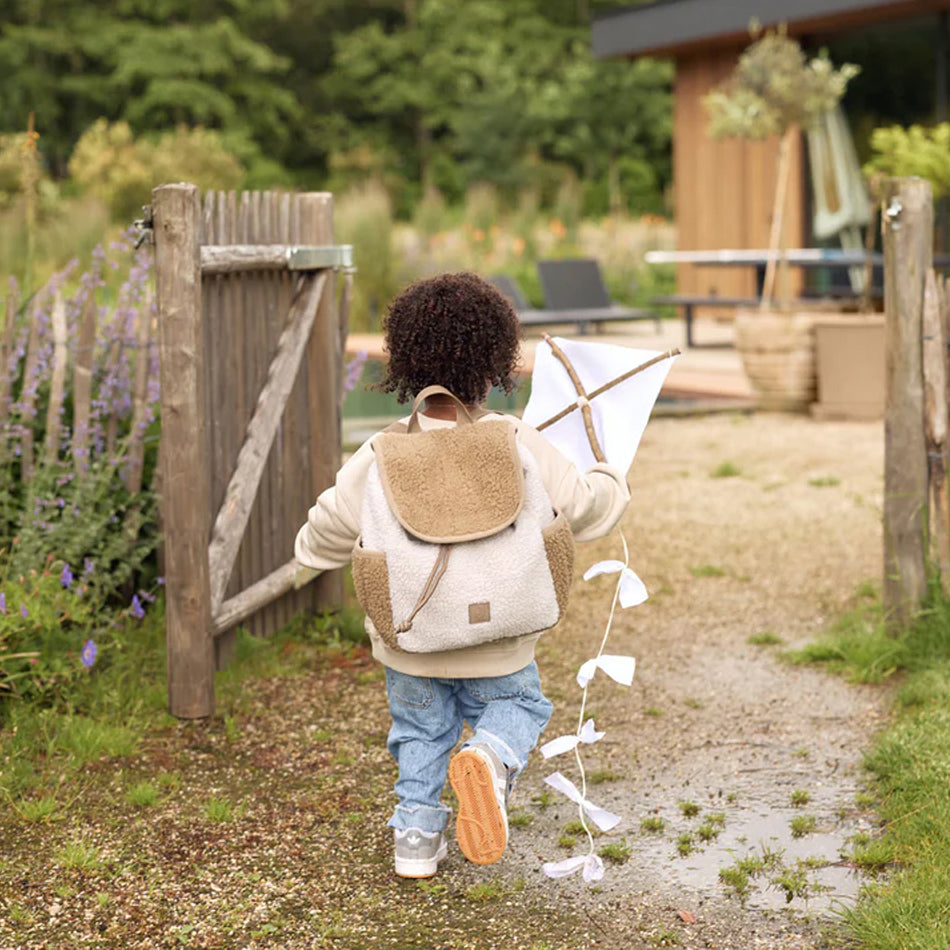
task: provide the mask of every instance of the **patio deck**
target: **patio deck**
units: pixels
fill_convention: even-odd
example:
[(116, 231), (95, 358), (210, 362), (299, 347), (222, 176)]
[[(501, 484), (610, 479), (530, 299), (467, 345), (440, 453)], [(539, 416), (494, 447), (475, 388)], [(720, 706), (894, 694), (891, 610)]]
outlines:
[[(586, 335), (583, 339), (592, 342), (602, 342), (660, 351), (678, 346), (683, 351), (671, 370), (661, 393), (663, 397), (686, 400), (730, 400), (741, 406), (744, 402), (753, 405), (753, 393), (742, 367), (739, 355), (730, 344), (733, 337), (732, 324), (711, 319), (699, 319), (694, 322), (704, 343), (723, 343), (722, 347), (685, 349), (683, 343), (685, 331), (682, 319), (663, 320), (658, 334), (651, 323), (630, 323), (629, 328), (612, 327), (610, 331)], [(347, 359), (365, 350), (371, 360), (385, 360), (382, 334), (351, 333), (348, 338), (346, 349)], [(523, 345), (524, 358), (520, 370), (529, 375), (533, 367), (535, 347), (540, 340), (540, 333), (528, 332)], [(552, 335), (575, 336), (555, 329)]]

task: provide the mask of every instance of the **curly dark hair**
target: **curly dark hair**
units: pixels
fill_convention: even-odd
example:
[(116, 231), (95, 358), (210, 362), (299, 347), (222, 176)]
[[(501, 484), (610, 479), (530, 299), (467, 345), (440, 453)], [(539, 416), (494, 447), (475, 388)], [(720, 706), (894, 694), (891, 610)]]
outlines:
[(476, 404), (483, 400), (493, 385), (509, 393), (517, 386), (513, 376), (519, 353), (521, 324), (511, 304), (496, 288), (473, 273), (463, 272), (441, 275), (412, 283), (391, 302), (383, 326), (389, 359), (386, 374), (379, 385), (383, 391), (396, 393), (399, 402), (406, 402), (428, 385), (443, 385), (465, 403)]

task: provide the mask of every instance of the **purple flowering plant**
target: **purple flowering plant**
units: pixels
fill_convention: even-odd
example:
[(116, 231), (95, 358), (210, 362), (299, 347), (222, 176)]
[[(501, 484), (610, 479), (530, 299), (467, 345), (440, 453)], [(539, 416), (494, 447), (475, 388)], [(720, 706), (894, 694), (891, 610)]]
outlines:
[(46, 701), (68, 689), (70, 683), (90, 666), (88, 649), (83, 654), (84, 642), (92, 640), (92, 633), (102, 622), (101, 606), (93, 598), (83, 597), (83, 586), (72, 577), (69, 565), (49, 559), (41, 570), (33, 569), (19, 575), (6, 572), (0, 578), (0, 703), (7, 696), (30, 697)]
[[(123, 636), (123, 624), (136, 622), (146, 600), (138, 593), (133, 604), (130, 591), (153, 588), (158, 539), (156, 495), (150, 483), (157, 464), (159, 383), (157, 340), (153, 329), (142, 362), (141, 324), (154, 324), (151, 248), (134, 251), (128, 239), (97, 250), (85, 272), (73, 261), (42, 287), (20, 290), (13, 281), (0, 288), (0, 313), (13, 324), (0, 358), (0, 538), (10, 539), (0, 551), (0, 705), (6, 697), (67, 690), (71, 678), (99, 668)], [(62, 399), (54, 402), (53, 383), (58, 355), (53, 326), (65, 317), (67, 360)], [(90, 368), (87, 402), (76, 387), (77, 367), (84, 364)], [(3, 313), (5, 304), (24, 300), (12, 313)], [(136, 377), (140, 362), (146, 367), (144, 380)], [(90, 319), (94, 322), (91, 344), (87, 341)]]

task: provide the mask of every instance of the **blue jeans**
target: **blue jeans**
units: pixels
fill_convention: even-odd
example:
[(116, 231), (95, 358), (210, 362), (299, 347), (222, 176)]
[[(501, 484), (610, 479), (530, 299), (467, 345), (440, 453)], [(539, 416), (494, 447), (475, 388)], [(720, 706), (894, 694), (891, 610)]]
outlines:
[(475, 735), (464, 744), (478, 743), (490, 746), (509, 770), (510, 782), (520, 773), (553, 712), (553, 705), (542, 695), (537, 665), (533, 662), (522, 670), (505, 676), (481, 678), (423, 678), (386, 669), (386, 681), (392, 724), (387, 745), (398, 765), (399, 772), (395, 787), (399, 802), (388, 825), (396, 829), (417, 828), (427, 832), (443, 831), (452, 811), (439, 801), (446, 780), (450, 754), (460, 737), (464, 720), (472, 726)]

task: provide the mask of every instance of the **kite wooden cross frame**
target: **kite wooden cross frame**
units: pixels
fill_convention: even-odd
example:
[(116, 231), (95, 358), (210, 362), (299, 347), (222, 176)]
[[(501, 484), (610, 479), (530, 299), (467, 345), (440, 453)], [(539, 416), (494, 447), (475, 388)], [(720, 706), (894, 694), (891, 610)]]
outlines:
[[(155, 243), (162, 416), (161, 470), (165, 568), (169, 711), (180, 718), (204, 718), (214, 713), (214, 672), (228, 659), (237, 623), (246, 622), (254, 634), (271, 633), (300, 612), (339, 605), (343, 597), (339, 571), (323, 575), (303, 590), (294, 590), (293, 537), (317, 494), (331, 484), (340, 463), (341, 374), (352, 249), (332, 245), (332, 198), (329, 194), (207, 193), (202, 207), (195, 185), (162, 185), (152, 193), (152, 225)], [(338, 312), (334, 270), (347, 272)]]
[(603, 463), (607, 461), (597, 436), (589, 403), (596, 397), (661, 361), (679, 355), (680, 350), (675, 348), (654, 357), (600, 386), (591, 393), (587, 393), (582, 381), (567, 356), (550, 335), (544, 334), (543, 339), (549, 345), (553, 354), (563, 366), (575, 388), (578, 397), (576, 401), (537, 426), (538, 432), (547, 428), (577, 409), (581, 411), (585, 429), (593, 455), (598, 462)]

